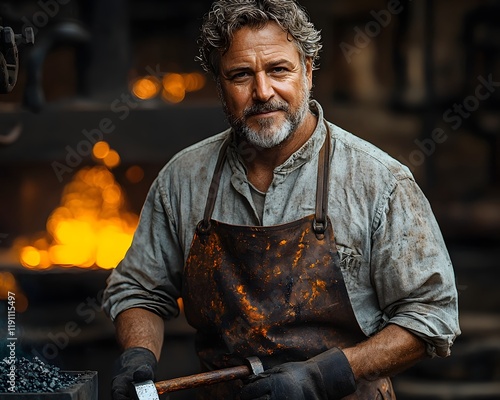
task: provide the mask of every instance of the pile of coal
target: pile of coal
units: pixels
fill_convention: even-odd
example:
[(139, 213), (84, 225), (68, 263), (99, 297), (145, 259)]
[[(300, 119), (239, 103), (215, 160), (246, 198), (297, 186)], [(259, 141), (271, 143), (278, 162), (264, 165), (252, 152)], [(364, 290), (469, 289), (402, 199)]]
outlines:
[(15, 368), (12, 368), (12, 360), (8, 358), (3, 359), (0, 363), (0, 393), (43, 393), (59, 391), (75, 384), (79, 382), (80, 374), (71, 375), (63, 372), (57, 367), (46, 364), (37, 357), (31, 361), (23, 357), (15, 359)]

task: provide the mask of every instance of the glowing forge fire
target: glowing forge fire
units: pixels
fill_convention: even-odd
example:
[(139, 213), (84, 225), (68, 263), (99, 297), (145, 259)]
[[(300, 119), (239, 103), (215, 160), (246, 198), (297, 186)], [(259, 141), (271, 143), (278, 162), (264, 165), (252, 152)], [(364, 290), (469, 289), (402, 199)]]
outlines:
[(125, 210), (123, 191), (110, 171), (103, 166), (85, 167), (77, 172), (71, 182), (65, 187), (60, 204), (50, 215), (46, 223), (47, 232), (31, 244), (20, 246), (19, 253), (20, 262), (23, 266), (33, 269), (45, 269), (56, 265), (61, 266), (98, 267), (105, 269), (113, 269), (124, 256), (131, 243), (132, 238), (138, 222), (138, 216)]

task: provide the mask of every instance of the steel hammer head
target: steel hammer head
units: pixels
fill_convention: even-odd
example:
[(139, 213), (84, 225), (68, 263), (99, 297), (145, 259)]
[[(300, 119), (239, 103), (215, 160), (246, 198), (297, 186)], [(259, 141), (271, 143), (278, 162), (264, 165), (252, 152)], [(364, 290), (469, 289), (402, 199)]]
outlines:
[(135, 397), (135, 400), (160, 400), (159, 397), (158, 392), (154, 383), (151, 379), (146, 381), (137, 383), (132, 382), (132, 388), (131, 390)]

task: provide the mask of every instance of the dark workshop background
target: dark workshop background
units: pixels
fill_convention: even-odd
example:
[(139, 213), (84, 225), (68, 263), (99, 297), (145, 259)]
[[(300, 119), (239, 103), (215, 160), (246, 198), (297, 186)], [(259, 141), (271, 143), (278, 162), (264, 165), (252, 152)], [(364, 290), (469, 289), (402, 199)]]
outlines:
[[(28, 25), (35, 28), (35, 45), (20, 47), (20, 72), (14, 91), (0, 96), (0, 294), (15, 291), (17, 304), (18, 356), (38, 356), (49, 363), (71, 371), (93, 370), (99, 373), (99, 399), (108, 399), (112, 362), (118, 354), (111, 322), (99, 311), (100, 297), (110, 269), (76, 266), (32, 267), (40, 261), (49, 218), (67, 193), (75, 189), (79, 171), (94, 171), (112, 181), (115, 191), (105, 193), (110, 202), (120, 193), (120, 211), (137, 216), (153, 178), (173, 154), (188, 145), (218, 132), (227, 127), (211, 80), (194, 60), (197, 53), (196, 41), (201, 18), (212, 2), (207, 0), (14, 0), (0, 2), (1, 26), (12, 26), (17, 34)], [(399, 399), (500, 399), (500, 187), (499, 148), (500, 128), (500, 1), (476, 0), (390, 0), (303, 0), (324, 41), (319, 70), (314, 73), (314, 97), (322, 103), (327, 119), (369, 141), (409, 166), (429, 199), (441, 227), (454, 264), (460, 298), (461, 336), (457, 339), (451, 357), (422, 362), (394, 379)], [(198, 371), (192, 347), (193, 333), (182, 318), (167, 323), (164, 349), (158, 375), (159, 380)], [(5, 355), (6, 316), (0, 320), (1, 356)], [(90, 144), (103, 139), (104, 152), (91, 154)], [(29, 245), (31, 250), (22, 266), (18, 252)], [(171, 395), (171, 399), (191, 398), (190, 391)]]

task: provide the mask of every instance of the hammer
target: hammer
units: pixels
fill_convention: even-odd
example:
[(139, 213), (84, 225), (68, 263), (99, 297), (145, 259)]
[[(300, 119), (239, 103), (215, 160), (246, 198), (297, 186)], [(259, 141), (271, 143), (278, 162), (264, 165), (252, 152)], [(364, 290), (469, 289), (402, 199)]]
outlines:
[(258, 357), (249, 357), (245, 359), (248, 364), (223, 369), (206, 372), (188, 376), (167, 380), (156, 382), (150, 380), (138, 383), (132, 382), (132, 394), (136, 400), (159, 400), (159, 394), (167, 393), (179, 390), (202, 386), (206, 386), (222, 382), (241, 378), (245, 378), (251, 375), (261, 374), (264, 370), (262, 363)]

